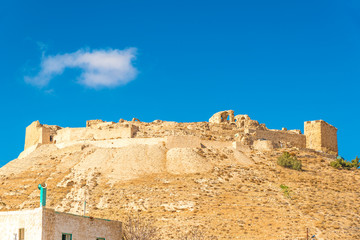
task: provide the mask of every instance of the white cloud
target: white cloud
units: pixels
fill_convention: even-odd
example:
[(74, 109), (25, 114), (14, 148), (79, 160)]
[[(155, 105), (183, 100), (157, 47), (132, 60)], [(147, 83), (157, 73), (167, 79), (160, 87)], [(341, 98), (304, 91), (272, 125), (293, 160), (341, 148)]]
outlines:
[(115, 49), (105, 50), (95, 50), (91, 51), (82, 49), (72, 53), (53, 55), (55, 56), (43, 56), (42, 59), (39, 73), (35, 76), (31, 77), (29, 76), (25, 76), (25, 81), (36, 86), (43, 87), (47, 85), (54, 77), (63, 73), (66, 68), (79, 68), (82, 72), (78, 79), (79, 83), (92, 88), (113, 87), (123, 85), (135, 79), (138, 70), (133, 66), (132, 62), (136, 57), (136, 48), (129, 48), (122, 50)]

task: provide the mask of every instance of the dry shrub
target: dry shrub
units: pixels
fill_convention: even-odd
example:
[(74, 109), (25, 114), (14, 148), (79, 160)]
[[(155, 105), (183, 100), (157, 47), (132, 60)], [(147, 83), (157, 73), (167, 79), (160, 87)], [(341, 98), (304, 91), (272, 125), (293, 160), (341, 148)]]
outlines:
[(126, 220), (126, 221), (123, 226), (124, 226), (124, 240), (159, 240), (158, 233), (158, 228), (154, 226), (154, 220), (145, 219), (139, 215), (129, 215)]

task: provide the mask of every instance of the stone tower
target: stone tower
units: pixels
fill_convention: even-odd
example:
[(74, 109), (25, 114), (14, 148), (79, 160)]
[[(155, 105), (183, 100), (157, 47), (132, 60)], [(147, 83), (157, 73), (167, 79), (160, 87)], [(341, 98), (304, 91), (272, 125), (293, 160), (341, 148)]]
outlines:
[(33, 123), (29, 125), (26, 129), (25, 141), (25, 145), (24, 150), (25, 150), (30, 147), (39, 143), (42, 144), (47, 144), (51, 143), (50, 130), (50, 129), (45, 127), (38, 121), (34, 121)]
[(318, 120), (314, 121), (308, 121), (304, 123), (304, 134), (306, 137), (306, 148), (312, 149), (325, 152), (332, 153), (338, 153), (337, 137), (337, 128), (329, 124), (322, 120)]

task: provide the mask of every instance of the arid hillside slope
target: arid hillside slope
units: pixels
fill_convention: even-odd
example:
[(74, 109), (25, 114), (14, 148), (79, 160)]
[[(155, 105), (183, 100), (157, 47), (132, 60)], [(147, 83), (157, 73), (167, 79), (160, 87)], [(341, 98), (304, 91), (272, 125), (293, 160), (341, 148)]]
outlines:
[[(236, 131), (231, 129), (228, 139), (226, 133), (219, 126), (216, 133), (202, 134), (207, 138), (201, 143), (194, 143), (196, 137), (180, 138), (181, 142), (164, 138), (164, 128), (150, 128), (155, 134), (129, 139), (120, 139), (81, 141), (57, 144), (41, 144), (6, 165), (0, 169), (0, 211), (6, 211), (33, 208), (39, 206), (39, 191), (36, 186), (40, 183), (46, 183), (48, 188), (48, 198), (47, 207), (53, 208), (59, 211), (83, 214), (86, 199), (86, 215), (109, 219), (124, 220), (128, 214), (138, 213), (147, 218), (153, 218), (156, 225), (160, 228), (162, 239), (175, 239), (193, 226), (198, 226), (208, 235), (216, 236), (220, 239), (305, 239), (307, 230), (318, 239), (360, 239), (360, 190), (358, 186), (360, 179), (359, 170), (336, 170), (328, 165), (335, 159), (334, 155), (288, 146), (281, 148), (258, 150), (251, 146), (232, 143)], [(295, 154), (304, 166), (302, 171), (287, 169), (277, 165), (277, 158), (285, 151)], [(172, 134), (173, 123), (167, 123), (166, 133)], [(186, 129), (193, 131), (199, 125), (189, 124)], [(285, 193), (280, 184), (289, 187)], [(207, 123), (201, 123), (203, 128), (207, 129)], [(149, 134), (150, 130), (140, 132)]]

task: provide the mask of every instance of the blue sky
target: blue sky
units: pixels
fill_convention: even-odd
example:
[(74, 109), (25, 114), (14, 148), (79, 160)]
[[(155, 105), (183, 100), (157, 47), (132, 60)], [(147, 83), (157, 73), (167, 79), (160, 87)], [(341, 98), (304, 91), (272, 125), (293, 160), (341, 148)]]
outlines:
[[(0, 93), (1, 111), (0, 166), (15, 158), (23, 150), (25, 127), (35, 120), (48, 124), (73, 127), (85, 126), (85, 121), (91, 119), (117, 121), (121, 118), (129, 120), (136, 117), (143, 121), (152, 121), (156, 119), (176, 121), (207, 121), (212, 114), (221, 110), (234, 109), (236, 114), (246, 114), (271, 128), (303, 129), (303, 121), (322, 119), (338, 128), (339, 151), (342, 156), (350, 160), (360, 153), (359, 135), (360, 42), (360, 7), (357, 1), (225, 1), (155, 1), (66, 1), (12, 1), (0, 1)], [(104, 59), (121, 63), (110, 69), (101, 65)]]

